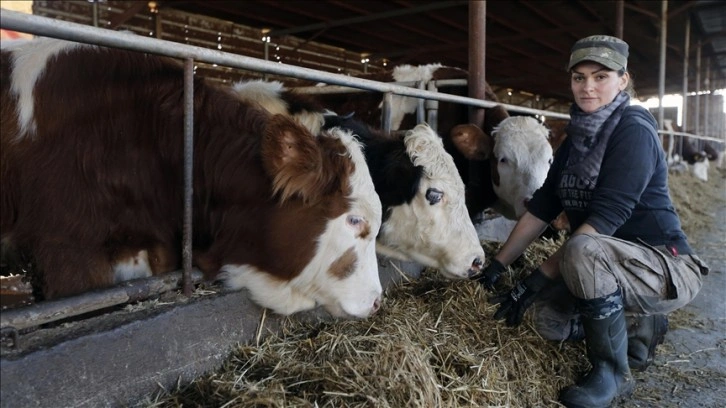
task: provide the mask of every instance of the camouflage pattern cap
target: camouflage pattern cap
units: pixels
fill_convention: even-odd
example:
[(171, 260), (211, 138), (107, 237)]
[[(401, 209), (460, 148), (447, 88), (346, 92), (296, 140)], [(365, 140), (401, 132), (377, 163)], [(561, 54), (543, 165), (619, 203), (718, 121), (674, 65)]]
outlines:
[(623, 69), (627, 69), (627, 60), (629, 47), (627, 43), (620, 39), (615, 37), (604, 35), (594, 35), (579, 40), (573, 45), (567, 70), (568, 72), (576, 65), (584, 61), (591, 61), (599, 63), (610, 69), (617, 71)]

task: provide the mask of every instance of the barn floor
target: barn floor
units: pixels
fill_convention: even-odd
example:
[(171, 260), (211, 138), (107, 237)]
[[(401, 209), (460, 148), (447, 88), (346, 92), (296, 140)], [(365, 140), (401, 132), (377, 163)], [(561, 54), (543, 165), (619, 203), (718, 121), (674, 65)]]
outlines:
[[(710, 274), (704, 277), (702, 289), (697, 298), (684, 308), (670, 315), (670, 329), (663, 344), (658, 347), (655, 362), (645, 373), (636, 373), (637, 386), (633, 397), (621, 407), (632, 408), (708, 407), (724, 407), (726, 396), (726, 205), (722, 200), (713, 212), (709, 228), (703, 228), (689, 234), (689, 238), (698, 255), (710, 266)], [(709, 184), (716, 187), (726, 201), (726, 173), (711, 173), (710, 177), (718, 177)]]
[[(704, 278), (701, 292), (688, 306), (670, 315), (670, 329), (665, 338), (664, 344), (658, 346), (654, 364), (645, 373), (635, 373), (637, 384), (633, 397), (618, 406), (626, 408), (724, 407), (726, 398), (726, 171), (712, 168), (708, 185), (697, 185), (695, 188), (715, 188), (720, 194), (721, 200), (716, 201), (711, 214), (701, 214), (697, 217), (687, 217), (685, 222), (689, 239), (700, 258), (708, 264), (711, 270)], [(506, 240), (506, 228), (490, 223), (486, 228), (479, 230), (480, 236), (493, 240)], [(507, 220), (499, 219), (497, 223), (508, 224)], [(696, 195), (691, 200), (703, 199)], [(681, 206), (685, 206), (682, 200), (678, 200)], [(676, 184), (670, 188), (679, 189)]]

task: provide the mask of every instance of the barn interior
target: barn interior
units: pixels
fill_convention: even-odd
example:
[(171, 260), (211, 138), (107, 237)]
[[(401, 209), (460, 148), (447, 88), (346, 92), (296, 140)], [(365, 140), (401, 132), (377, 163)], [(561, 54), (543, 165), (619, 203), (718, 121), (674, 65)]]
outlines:
[[(352, 75), (385, 70), (397, 65), (438, 63), (468, 69), (471, 52), (468, 22), (470, 1), (242, 1), (48, 1), (33, 1), (32, 12), (37, 15), (117, 30), (129, 30), (138, 34), (287, 64)], [(515, 1), (486, 1), (486, 80), (504, 103), (566, 113), (571, 101), (564, 65), (571, 45), (577, 38), (596, 33), (618, 34), (618, 11), (622, 9), (623, 37), (631, 46), (630, 64), (640, 99), (659, 95), (662, 2), (650, 1)], [(130, 352), (130, 344), (145, 347), (169, 368), (163, 381), (140, 353), (132, 363), (140, 374), (132, 375), (119, 385), (109, 377), (95, 377), (96, 388), (122, 388), (117, 394), (121, 399), (138, 392), (142, 376), (153, 388), (155, 381), (169, 383), (169, 377), (187, 380), (193, 373), (218, 362), (222, 355), (209, 340), (210, 336), (258, 339), (261, 331), (278, 329), (281, 319), (246, 314), (239, 306), (250, 306), (245, 298), (236, 293), (223, 299), (221, 307), (236, 311), (222, 314), (208, 302), (191, 309), (191, 318), (173, 310), (162, 317), (129, 324), (134, 327), (125, 333), (99, 333), (52, 350), (43, 350), (24, 361), (18, 361), (16, 373), (27, 372), (28, 378), (52, 378), (50, 373), (26, 369), (48, 367), (47, 360), (58, 366), (79, 364), (60, 361), (63, 355), (73, 354), (76, 362), (97, 358), (101, 343), (119, 355)], [(664, 93), (698, 92), (711, 92), (726, 88), (726, 8), (721, 1), (668, 1)], [(224, 67), (200, 63), (197, 72), (214, 80), (228, 82), (257, 74)], [(87, 398), (78, 381), (68, 380), (68, 397)], [(194, 362), (184, 367), (172, 355), (186, 353), (185, 360)], [(38, 386), (38, 395), (51, 397), (51, 388)], [(153, 343), (174, 338), (174, 349)], [(108, 374), (124, 371), (117, 367), (107, 367)], [(99, 396), (85, 402), (108, 403)], [(185, 341), (195, 344), (196, 349), (182, 347)], [(165, 312), (172, 308), (162, 305)]]

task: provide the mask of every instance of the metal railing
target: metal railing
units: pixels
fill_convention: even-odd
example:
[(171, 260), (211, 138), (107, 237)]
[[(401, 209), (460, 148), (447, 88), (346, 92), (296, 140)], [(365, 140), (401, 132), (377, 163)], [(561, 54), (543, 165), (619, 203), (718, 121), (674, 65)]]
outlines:
[(455, 95), (427, 91), (425, 90), (331, 73), (238, 55), (216, 50), (176, 43), (159, 39), (144, 37), (124, 32), (113, 31), (6, 10), (0, 14), (0, 27), (12, 30), (84, 43), (93, 44), (161, 55), (182, 59), (191, 58), (196, 61), (273, 74), (373, 91), (434, 100), (461, 103), (482, 108), (489, 108), (500, 105), (509, 111), (538, 115), (554, 116), (568, 119), (568, 115)]

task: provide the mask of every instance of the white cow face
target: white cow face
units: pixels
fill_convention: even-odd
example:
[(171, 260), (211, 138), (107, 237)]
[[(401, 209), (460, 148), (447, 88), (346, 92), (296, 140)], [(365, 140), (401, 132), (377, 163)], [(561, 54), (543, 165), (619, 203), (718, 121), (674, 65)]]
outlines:
[[(321, 138), (339, 138), (347, 148), (354, 168), (349, 177), (350, 190), (347, 195), (348, 208), (339, 216), (327, 222), (322, 233), (318, 236), (315, 253), (300, 274), (289, 280), (284, 280), (250, 266), (225, 266), (221, 276), (228, 288), (235, 289), (247, 287), (255, 302), (276, 312), (285, 315), (322, 306), (334, 316), (365, 318), (380, 308), (382, 292), (375, 249), (375, 239), (381, 227), (382, 209), (379, 197), (375, 191), (361, 147), (349, 132), (335, 129), (317, 136)], [(286, 229), (297, 227), (286, 222)]]
[(492, 132), (495, 137), (495, 145), (493, 151), (496, 162), (496, 169), (493, 173), (493, 187), (500, 201), (498, 210), (509, 218), (517, 219), (523, 215), (526, 210), (525, 204), (544, 182), (553, 159), (553, 151), (548, 140), (548, 129), (533, 117), (515, 116), (503, 120)]
[(439, 269), (443, 275), (449, 278), (466, 278), (478, 273), (485, 257), (474, 226), (468, 214), (465, 204), (465, 191), (463, 181), (458, 173), (451, 156), (445, 151), (440, 137), (427, 125), (422, 124), (407, 132), (404, 141), (407, 152), (415, 165), (423, 168), (423, 175), (416, 194), (410, 203), (392, 207), (388, 218), (382, 228), (379, 238), (378, 253), (404, 260), (413, 260), (427, 266)]
[[(382, 211), (380, 199), (376, 192), (360, 145), (349, 131), (334, 128), (330, 132), (340, 138), (349, 149), (355, 168), (351, 176), (350, 209), (339, 218), (331, 221), (320, 239), (319, 247), (320, 261), (328, 265), (327, 272), (316, 285), (319, 291), (315, 299), (335, 316), (367, 317), (379, 308), (382, 294), (376, 254), (376, 237), (381, 227)], [(345, 250), (343, 256), (333, 258), (325, 253), (338, 254)]]

